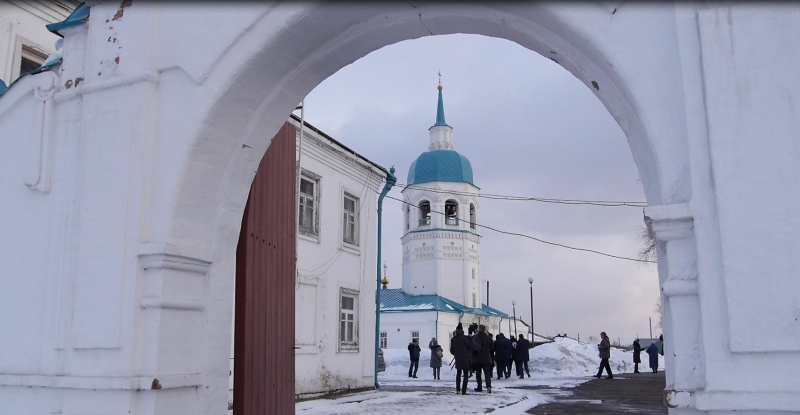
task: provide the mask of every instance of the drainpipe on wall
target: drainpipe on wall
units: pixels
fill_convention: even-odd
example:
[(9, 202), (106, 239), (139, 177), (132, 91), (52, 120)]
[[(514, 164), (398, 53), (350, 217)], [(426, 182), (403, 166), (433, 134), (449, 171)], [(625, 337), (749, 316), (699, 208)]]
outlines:
[(436, 314), (436, 319), (435, 323), (434, 336), (437, 340), (437, 343), (439, 338), (438, 333), (438, 326), (439, 312), (437, 309)]
[(380, 345), (379, 341), (380, 335), (380, 304), (381, 282), (381, 254), (382, 222), (382, 203), (384, 198), (395, 184), (397, 179), (394, 175), (395, 170), (392, 166), (386, 179), (385, 185), (379, 196), (377, 204), (377, 267), (376, 290), (376, 303), (375, 335), (374, 368), (374, 384), (376, 389), (380, 388), (378, 380), (378, 366)]

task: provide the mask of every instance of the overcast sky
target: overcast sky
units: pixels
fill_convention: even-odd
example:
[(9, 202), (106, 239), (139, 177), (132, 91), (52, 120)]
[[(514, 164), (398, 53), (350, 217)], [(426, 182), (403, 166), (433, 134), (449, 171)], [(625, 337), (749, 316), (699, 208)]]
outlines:
[[(644, 201), (643, 189), (625, 135), (590, 89), (557, 64), (510, 41), (471, 35), (447, 35), (406, 41), (382, 48), (344, 68), (319, 85), (305, 100), (305, 120), (381, 166), (395, 166), (399, 185), (407, 183), (408, 167), (429, 145), (428, 128), (436, 122), (437, 72), (441, 69), (446, 120), (453, 129), (454, 149), (471, 160), (475, 183), (482, 193), (567, 199), (629, 201)], [(562, 333), (583, 338), (606, 331), (612, 339), (630, 343), (636, 336), (649, 337), (648, 317), (653, 317), (653, 334), (658, 336), (654, 307), (659, 295), (656, 266), (565, 249), (514, 236), (501, 234), (482, 228), (481, 265), (484, 281), (490, 281), (490, 305), (511, 314), (514, 300), (518, 316), (530, 321), (529, 277), (534, 277), (534, 326), (537, 333), (548, 335)], [(562, 244), (636, 258), (642, 242), (636, 238), (642, 223), (642, 208), (577, 206), (483, 199), (480, 206), (480, 224)], [(388, 266), (390, 288), (401, 287), (403, 217), (400, 201), (384, 200), (383, 257)], [(399, 186), (388, 195), (401, 199)]]

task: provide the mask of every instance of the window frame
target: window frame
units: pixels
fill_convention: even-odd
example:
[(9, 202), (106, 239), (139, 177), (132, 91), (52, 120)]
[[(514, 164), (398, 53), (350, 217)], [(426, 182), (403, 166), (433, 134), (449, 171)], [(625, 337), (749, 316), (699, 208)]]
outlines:
[(414, 339), (416, 339), (418, 343), (419, 341), (420, 336), (419, 331), (411, 331), (411, 335), (412, 343)]
[[(311, 182), (314, 187), (313, 201), (314, 203), (312, 221), (313, 221), (312, 228), (314, 229), (309, 229), (301, 225), (301, 221), (300, 214), (298, 214), (298, 226), (297, 230), (299, 234), (313, 238), (319, 239), (320, 235), (320, 210), (321, 192), (320, 190), (321, 176), (318, 175), (303, 169), (300, 176), (300, 190), (302, 187), (302, 179)], [(298, 194), (297, 206), (298, 212), (302, 212), (301, 207), (304, 192), (303, 194), (301, 189)]]
[[(339, 299), (339, 315), (337, 332), (338, 348), (339, 352), (359, 352), (359, 291), (346, 288), (340, 288)], [(344, 309), (344, 298), (352, 298), (352, 309)], [(348, 323), (351, 327), (350, 338), (347, 339)], [(346, 318), (348, 315), (353, 317), (349, 320)]]
[(387, 349), (388, 347), (388, 332), (382, 330), (379, 334), (379, 348), (382, 349)]
[[(341, 229), (342, 233), (341, 240), (344, 245), (355, 248), (359, 248), (360, 216), (360, 199), (352, 193), (345, 190), (342, 192), (341, 207), (342, 216)], [(354, 210), (350, 216), (345, 216), (352, 212), (346, 210), (345, 203), (348, 198), (353, 202), (353, 208)], [(347, 240), (347, 232), (350, 218), (352, 218), (352, 240)]]
[(23, 59), (25, 59), (39, 63), (39, 68), (53, 52), (37, 43), (21, 35), (16, 35), (12, 59), (12, 69), (11, 78), (9, 84), (14, 81), (27, 72), (22, 72)]
[(477, 228), (477, 213), (476, 208), (474, 203), (470, 203), (470, 209), (469, 213), (470, 217), (470, 229), (472, 230), (476, 230)]
[(445, 224), (448, 226), (458, 226), (458, 216), (459, 204), (455, 199), (449, 199), (445, 201), (445, 207), (444, 211), (445, 215)]
[(418, 227), (423, 227), (431, 225), (431, 213), (432, 209), (431, 206), (431, 202), (425, 199), (418, 202), (419, 210), (419, 214)]

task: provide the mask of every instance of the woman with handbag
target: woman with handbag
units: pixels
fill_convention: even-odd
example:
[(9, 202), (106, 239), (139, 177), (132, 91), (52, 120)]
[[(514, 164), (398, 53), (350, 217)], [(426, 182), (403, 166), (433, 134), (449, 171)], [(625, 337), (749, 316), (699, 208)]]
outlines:
[(442, 364), (443, 352), (442, 346), (438, 344), (436, 338), (432, 338), (429, 344), (429, 349), (431, 350), (430, 367), (433, 368), (433, 375), (435, 380), (440, 380), (440, 372)]

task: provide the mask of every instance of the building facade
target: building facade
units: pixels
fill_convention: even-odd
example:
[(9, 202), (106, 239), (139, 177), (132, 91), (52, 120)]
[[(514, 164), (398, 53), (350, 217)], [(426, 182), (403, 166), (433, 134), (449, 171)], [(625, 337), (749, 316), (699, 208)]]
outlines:
[(375, 303), (377, 256), (377, 196), (387, 176), (386, 170), (353, 151), (308, 123), (304, 126), (302, 148), (299, 140), (301, 132), (299, 119), (291, 118), (298, 132), (298, 152), (301, 169), (300, 182), (297, 269), (295, 343), (295, 394), (301, 396), (374, 386), (375, 367)]

